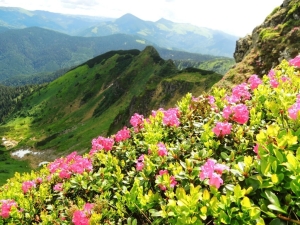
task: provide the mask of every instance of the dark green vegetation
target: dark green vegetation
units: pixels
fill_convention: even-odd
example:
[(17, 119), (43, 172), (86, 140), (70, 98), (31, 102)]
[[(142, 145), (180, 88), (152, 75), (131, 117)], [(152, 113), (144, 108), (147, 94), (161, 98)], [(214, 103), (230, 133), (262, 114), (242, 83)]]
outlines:
[(38, 86), (35, 85), (15, 87), (9, 87), (1, 85), (0, 86), (0, 123), (4, 121), (5, 117), (11, 113), (11, 112), (16, 111), (20, 109), (22, 105), (22, 101), (25, 97), (29, 95), (34, 91), (38, 89)]
[(284, 59), (289, 60), (294, 57), (299, 53), (300, 25), (299, 14), (300, 16), (300, 4), (299, 0), (292, 0), (283, 2), (285, 3), (274, 9), (267, 17), (264, 22), (253, 30), (252, 35), (249, 35), (237, 41), (236, 51), (235, 49), (234, 57), (237, 63), (235, 67), (228, 72), (219, 84), (223, 86), (230, 86), (241, 82), (247, 79), (250, 75), (255, 74), (261, 76), (277, 65)]
[(5, 146), (0, 146), (0, 186), (6, 183), (6, 180), (12, 177), (15, 173), (17, 171), (21, 173), (28, 172), (29, 172), (33, 169), (28, 165), (28, 162), (24, 161), (17, 160), (12, 158), (10, 155), (9, 151), (6, 151), (4, 147)]
[(188, 24), (181, 24), (163, 19), (153, 22), (142, 20), (130, 14), (127, 14), (117, 19), (63, 15), (61, 14), (42, 11), (30, 11), (19, 8), (0, 7), (0, 26), (7, 28), (17, 28), (17, 29), (36, 26), (52, 30), (71, 35), (90, 37), (93, 36), (105, 36), (119, 33), (137, 36), (141, 44), (145, 40), (163, 48), (192, 52), (202, 54), (219, 55), (231, 57), (235, 47), (235, 43), (238, 37), (227, 34), (223, 32), (195, 26)]
[(151, 110), (161, 107), (169, 107), (175, 104), (187, 91), (197, 95), (209, 90), (212, 85), (221, 79), (221, 75), (211, 72), (195, 69), (191, 71), (178, 71), (172, 60), (164, 61), (153, 47), (147, 47), (142, 52), (138, 50), (118, 51), (111, 51), (92, 59), (68, 72), (57, 79), (41, 88), (22, 100), (22, 104), (0, 127), (1, 135), (18, 142), (17, 148), (25, 146), (41, 150), (46, 149), (52, 149), (54, 154), (66, 153), (74, 150), (85, 151), (89, 149), (91, 140), (100, 134), (105, 135), (110, 134), (128, 124), (130, 116), (136, 112), (148, 115)]

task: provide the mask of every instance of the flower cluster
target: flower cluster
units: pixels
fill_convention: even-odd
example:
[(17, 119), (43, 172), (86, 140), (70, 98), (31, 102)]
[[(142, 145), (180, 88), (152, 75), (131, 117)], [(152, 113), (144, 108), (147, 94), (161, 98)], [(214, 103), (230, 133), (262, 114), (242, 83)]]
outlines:
[(300, 95), (297, 95), (297, 97), (296, 101), (288, 110), (289, 117), (294, 120), (296, 120), (298, 117), (300, 109)]
[(249, 118), (249, 112), (246, 105), (242, 104), (237, 104), (239, 105), (231, 106), (226, 106), (223, 110), (223, 117), (228, 120), (231, 119), (236, 122), (240, 124), (243, 124), (247, 122)]
[(277, 88), (279, 84), (277, 80), (275, 75), (275, 71), (272, 69), (271, 69), (268, 74), (268, 75), (270, 82), (271, 87), (276, 88)]
[(180, 116), (179, 109), (177, 108), (171, 108), (167, 110), (165, 110), (162, 108), (161, 108), (156, 111), (153, 110), (152, 112), (152, 116), (155, 118), (158, 112), (162, 112), (163, 114), (163, 124), (167, 126), (171, 126), (178, 127), (180, 125), (180, 121), (179, 120)]
[(136, 164), (136, 170), (139, 171), (143, 169), (144, 167), (144, 155), (143, 154), (137, 159)]
[(262, 85), (262, 80), (257, 76), (259, 75), (254, 74), (253, 75), (252, 74), (248, 80), (249, 85), (250, 83), (250, 89), (253, 90), (257, 88), (261, 83)]
[(77, 155), (77, 152), (73, 152), (66, 157), (57, 159), (55, 161), (48, 165), (49, 170), (51, 174), (58, 172), (61, 179), (69, 178), (73, 174), (81, 174), (85, 171), (90, 171), (94, 168), (93, 167), (91, 160), (87, 158), (82, 157), (81, 155)]
[(83, 210), (76, 210), (73, 215), (72, 221), (74, 224), (75, 225), (89, 225), (89, 217), (91, 216), (93, 207), (94, 207), (94, 204), (88, 203), (86, 203)]
[[(162, 190), (164, 191), (168, 188), (166, 187), (174, 188), (176, 186), (177, 182), (178, 181), (176, 181), (174, 176), (169, 176), (168, 171), (166, 170), (160, 170), (159, 173), (160, 174), (156, 176), (157, 181), (158, 183), (158, 187)], [(164, 178), (168, 179), (167, 180), (167, 182), (164, 182)]]
[(166, 156), (168, 154), (167, 150), (165, 146), (162, 142), (161, 142), (157, 144), (158, 150), (158, 155), (161, 156)]
[(130, 123), (134, 128), (135, 132), (139, 132), (139, 130), (143, 128), (144, 122), (144, 116), (137, 113), (136, 113), (131, 117), (130, 122)]
[(223, 182), (221, 175), (222, 174), (224, 170), (229, 170), (229, 167), (225, 165), (216, 163), (216, 160), (212, 159), (208, 159), (205, 164), (201, 167), (201, 171), (199, 175), (201, 181), (202, 180), (209, 179), (209, 184), (210, 186), (214, 186), (218, 189)]
[(300, 66), (300, 55), (297, 56), (293, 59), (289, 60), (289, 64), (291, 65), (299, 68)]
[(89, 154), (92, 155), (96, 153), (98, 151), (103, 149), (107, 151), (110, 151), (112, 148), (114, 144), (114, 139), (110, 138), (105, 138), (101, 136), (99, 136), (99, 137), (92, 140), (92, 149), (91, 149)]
[(230, 134), (232, 126), (231, 123), (225, 122), (217, 122), (216, 126), (213, 129), (213, 131), (216, 135), (217, 136), (222, 138), (223, 137), (228, 134)]
[(7, 199), (9, 200), (0, 200), (1, 206), (0, 211), (1, 209), (0, 214), (0, 216), (5, 219), (9, 217), (10, 216), (11, 208), (13, 207), (17, 207), (17, 203), (13, 200)]
[(130, 138), (131, 137), (130, 134), (130, 130), (126, 127), (124, 127), (124, 128), (116, 133), (115, 138), (116, 142), (124, 141), (125, 140)]
[(22, 183), (22, 189), (24, 194), (25, 194), (31, 189), (36, 187), (36, 185), (35, 181), (26, 181)]

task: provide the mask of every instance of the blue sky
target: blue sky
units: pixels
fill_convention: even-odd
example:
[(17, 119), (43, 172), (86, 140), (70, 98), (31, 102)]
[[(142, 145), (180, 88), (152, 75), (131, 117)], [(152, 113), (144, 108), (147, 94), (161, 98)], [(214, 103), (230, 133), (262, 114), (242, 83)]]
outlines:
[(220, 30), (224, 31), (228, 33), (242, 37), (251, 33), (254, 28), (262, 23), (268, 14), (270, 14), (274, 8), (281, 5), (284, 0), (104, 0), (25, 0), (0, 0), (0, 6), (6, 6), (19, 7), (31, 10), (42, 10), (70, 14), (76, 14), (117, 18), (127, 13), (131, 13), (136, 16), (144, 20), (156, 21), (162, 18), (181, 23), (189, 23), (197, 26)]

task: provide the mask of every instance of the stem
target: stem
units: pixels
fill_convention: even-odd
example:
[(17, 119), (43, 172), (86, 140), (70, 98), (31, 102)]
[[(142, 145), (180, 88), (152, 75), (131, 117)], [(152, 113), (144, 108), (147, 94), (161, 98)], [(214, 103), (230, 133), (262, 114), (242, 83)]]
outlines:
[(144, 216), (149, 223), (152, 224), (152, 222), (150, 220), (144, 213), (137, 205), (135, 202), (134, 204)]
[(282, 214), (278, 214), (277, 217), (283, 220), (297, 224), (300, 224), (300, 221), (299, 220), (295, 220), (281, 215)]

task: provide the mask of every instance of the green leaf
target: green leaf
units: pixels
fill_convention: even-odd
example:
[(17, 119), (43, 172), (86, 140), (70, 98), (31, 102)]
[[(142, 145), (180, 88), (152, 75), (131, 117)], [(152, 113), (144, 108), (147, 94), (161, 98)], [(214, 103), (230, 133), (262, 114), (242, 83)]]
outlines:
[(234, 188), (234, 195), (236, 198), (237, 199), (238, 199), (244, 196), (244, 195), (239, 184), (237, 184)]
[(220, 219), (221, 223), (228, 224), (230, 224), (230, 219), (227, 214), (223, 211), (220, 211)]
[(290, 167), (292, 171), (294, 171), (298, 168), (297, 167), (298, 162), (296, 158), (293, 154), (288, 154), (287, 157), (288, 164), (289, 164), (292, 166)]
[(273, 204), (279, 207), (280, 207), (280, 203), (276, 195), (272, 192), (268, 190), (266, 190), (265, 193), (269, 201)]
[(279, 218), (276, 218), (272, 220), (269, 225), (283, 225), (286, 224), (279, 219)]
[(269, 209), (280, 212), (287, 214), (287, 212), (286, 211), (282, 209), (278, 206), (271, 204), (267, 206)]

